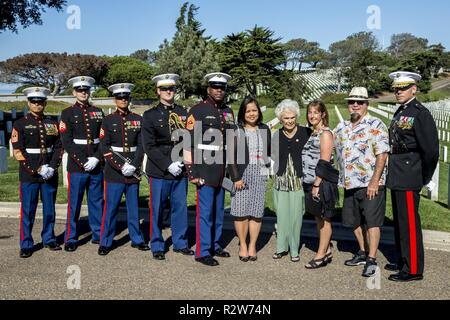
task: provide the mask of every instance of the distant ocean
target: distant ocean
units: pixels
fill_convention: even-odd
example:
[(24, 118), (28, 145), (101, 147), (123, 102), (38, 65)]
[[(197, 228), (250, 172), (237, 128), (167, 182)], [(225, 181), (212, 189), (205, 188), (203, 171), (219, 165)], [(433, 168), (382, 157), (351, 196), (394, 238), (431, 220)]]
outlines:
[(14, 90), (8, 89), (0, 89), (0, 94), (9, 94), (14, 93)]

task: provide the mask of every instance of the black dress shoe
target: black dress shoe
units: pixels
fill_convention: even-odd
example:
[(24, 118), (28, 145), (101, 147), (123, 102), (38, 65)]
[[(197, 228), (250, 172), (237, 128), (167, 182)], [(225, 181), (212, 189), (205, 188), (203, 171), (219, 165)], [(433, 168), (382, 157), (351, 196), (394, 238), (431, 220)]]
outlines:
[(421, 280), (423, 279), (423, 275), (412, 275), (405, 272), (399, 272), (399, 273), (391, 275), (388, 278), (388, 280), (399, 282), (407, 282), (417, 280)]
[(384, 268), (384, 269), (389, 271), (398, 272), (402, 269), (398, 263), (387, 263)]
[(247, 256), (248, 257), (239, 256), (239, 260), (243, 262), (248, 262), (249, 261), (249, 257)]
[(206, 256), (204, 257), (194, 259), (196, 260), (196, 261), (208, 266), (218, 266), (219, 264), (219, 262), (210, 256)]
[(164, 252), (154, 252), (153, 254), (153, 258), (157, 260), (165, 260), (165, 256)]
[(98, 250), (98, 254), (102, 256), (106, 256), (111, 250), (110, 248), (104, 246), (100, 246)]
[(150, 249), (150, 247), (146, 244), (145, 243), (135, 244), (132, 243), (131, 246), (133, 248), (135, 248), (141, 251), (149, 251)]
[(64, 245), (64, 250), (68, 252), (72, 252), (76, 251), (77, 247), (78, 246), (74, 243), (68, 243)]
[(98, 245), (100, 244), (100, 241), (98, 240), (91, 240), (91, 244)]
[(50, 243), (45, 245), (44, 247), (47, 248), (51, 251), (58, 251), (62, 250), (62, 249), (59, 244), (55, 243), (57, 242), (52, 242)]
[(215, 251), (215, 256), (221, 257), (223, 258), (227, 258), (231, 257), (230, 253), (222, 249), (220, 249)]
[(20, 258), (28, 258), (32, 256), (33, 252), (33, 250), (31, 249), (21, 249), (20, 252)]
[(181, 249), (174, 249), (172, 250), (176, 253), (181, 253), (181, 254), (190, 256), (194, 255), (194, 251), (188, 248), (185, 248)]

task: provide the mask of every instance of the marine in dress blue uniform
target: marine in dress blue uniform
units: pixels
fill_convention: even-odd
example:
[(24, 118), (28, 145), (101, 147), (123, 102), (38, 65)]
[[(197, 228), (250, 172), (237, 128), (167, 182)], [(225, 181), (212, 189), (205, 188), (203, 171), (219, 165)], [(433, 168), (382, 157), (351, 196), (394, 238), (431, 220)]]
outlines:
[(115, 234), (118, 209), (124, 193), (126, 200), (128, 229), (132, 247), (145, 252), (150, 249), (144, 240), (139, 223), (139, 207), (138, 203), (140, 178), (139, 174), (143, 159), (143, 152), (141, 136), (141, 131), (143, 120), (141, 116), (129, 111), (129, 106), (133, 84), (125, 83), (119, 83), (109, 87), (108, 90), (113, 93), (117, 108), (114, 113), (105, 117), (100, 131), (101, 149), (105, 162), (104, 177), (105, 181), (104, 186), (105, 201), (100, 236), (100, 245), (98, 255), (106, 255), (110, 252)]
[(149, 177), (150, 195), (150, 244), (154, 259), (165, 260), (165, 242), (162, 234), (163, 224), (163, 213), (167, 203), (170, 198), (170, 214), (173, 250), (184, 255), (194, 255), (193, 251), (188, 248), (187, 234), (188, 226), (187, 197), (188, 183), (181, 153), (172, 157), (175, 145), (183, 142), (175, 137), (177, 130), (184, 129), (187, 116), (187, 111), (181, 106), (174, 103), (174, 99), (176, 91), (176, 82), (180, 76), (174, 74), (163, 74), (152, 78), (156, 83), (158, 95), (160, 99), (159, 104), (144, 113), (143, 144), (148, 158), (146, 172)]
[(387, 184), (391, 191), (396, 243), (398, 258), (398, 263), (386, 265), (386, 269), (399, 272), (390, 276), (388, 280), (404, 282), (423, 279), (424, 265), (424, 250), (419, 210), (420, 192), (424, 185), (433, 189), (431, 180), (439, 160), (439, 143), (436, 125), (429, 110), (418, 102), (415, 96), (417, 89), (416, 82), (422, 78), (419, 74), (401, 71), (390, 74), (397, 100), (401, 105), (394, 115), (389, 131), (390, 135), (391, 152), (389, 162)]
[(101, 223), (103, 208), (103, 186), (102, 155), (100, 149), (100, 129), (104, 115), (101, 109), (93, 106), (89, 103), (90, 89), (96, 81), (92, 77), (80, 76), (69, 80), (69, 84), (73, 86), (73, 94), (77, 100), (74, 105), (62, 111), (60, 125), (60, 130), (63, 147), (68, 154), (68, 204), (66, 228), (64, 238), (65, 245), (64, 249), (69, 252), (76, 251), (78, 238), (77, 227), (84, 194), (87, 190), (88, 216), (90, 228), (92, 232), (92, 243), (99, 244)]
[[(235, 129), (233, 110), (224, 103), (224, 99), (228, 81), (232, 78), (228, 75), (223, 73), (212, 73), (205, 76), (208, 83), (208, 96), (206, 100), (196, 105), (189, 110), (186, 128), (191, 134), (191, 148), (185, 151), (185, 161), (188, 171), (189, 180), (197, 186), (196, 227), (196, 239), (195, 260), (208, 266), (215, 266), (220, 263), (212, 256), (230, 257), (229, 253), (223, 249), (220, 244), (224, 214), (224, 191), (222, 184), (225, 173), (225, 162), (226, 129)], [(217, 139), (208, 139), (206, 136), (217, 134)], [(198, 137), (199, 133), (203, 138), (205, 134), (205, 139)]]
[(32, 255), (34, 242), (32, 236), (32, 230), (40, 194), (43, 205), (43, 226), (41, 235), (44, 246), (53, 251), (61, 250), (61, 247), (57, 244), (54, 232), (55, 216), (55, 205), (58, 182), (58, 176), (57, 172), (62, 156), (62, 148), (57, 121), (45, 116), (44, 111), (50, 90), (40, 87), (26, 88), (23, 92), (27, 97), (30, 113), (14, 123), (11, 139), (15, 158), (20, 162), (19, 174), (21, 207), (20, 212), (20, 257), (27, 258)]

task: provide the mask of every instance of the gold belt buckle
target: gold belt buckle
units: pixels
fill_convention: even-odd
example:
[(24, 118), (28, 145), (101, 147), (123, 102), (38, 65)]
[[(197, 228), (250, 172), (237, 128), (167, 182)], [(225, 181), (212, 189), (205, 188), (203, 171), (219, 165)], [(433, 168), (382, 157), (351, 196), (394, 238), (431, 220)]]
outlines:
[(126, 153), (130, 152), (130, 148), (129, 147), (125, 147), (123, 148), (125, 153)]
[(89, 141), (87, 141), (89, 145), (93, 144), (93, 140), (89, 139), (87, 140)]
[(47, 154), (47, 152), (46, 148), (41, 148), (41, 154)]

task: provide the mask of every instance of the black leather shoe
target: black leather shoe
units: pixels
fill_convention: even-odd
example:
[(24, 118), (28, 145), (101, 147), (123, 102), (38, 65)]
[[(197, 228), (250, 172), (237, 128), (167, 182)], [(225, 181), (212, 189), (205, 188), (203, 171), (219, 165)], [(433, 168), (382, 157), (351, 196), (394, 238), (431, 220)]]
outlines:
[(181, 253), (181, 254), (190, 256), (194, 255), (194, 251), (189, 249), (190, 248), (184, 248), (182, 249), (174, 249), (173, 251), (176, 253)]
[(78, 246), (74, 243), (68, 243), (64, 245), (64, 250), (68, 252), (72, 252), (76, 251), (77, 247)]
[(20, 252), (20, 258), (28, 258), (32, 256), (33, 252), (33, 250), (31, 249), (21, 249)]
[(100, 246), (98, 250), (98, 254), (102, 256), (107, 256), (105, 255), (109, 254), (110, 250), (110, 248), (104, 246)]
[(157, 260), (165, 260), (165, 256), (164, 252), (160, 252), (162, 251), (158, 252), (154, 252), (153, 254), (153, 258)]
[(100, 244), (100, 241), (98, 240), (91, 240), (91, 244), (98, 245)]
[(219, 262), (210, 256), (206, 256), (204, 257), (194, 259), (196, 260), (196, 261), (208, 266), (218, 266), (219, 264)]
[(230, 253), (222, 249), (220, 249), (215, 251), (215, 256), (221, 257), (223, 258), (227, 258), (231, 257)]
[(394, 272), (399, 272), (401, 269), (400, 265), (397, 263), (387, 263), (384, 268), (386, 270)]
[(58, 251), (62, 250), (62, 249), (59, 244), (55, 243), (57, 242), (52, 242), (50, 243), (45, 245), (44, 247), (47, 248), (51, 251)]
[(423, 279), (423, 275), (412, 275), (405, 272), (399, 272), (399, 273), (391, 275), (388, 278), (388, 280), (399, 282), (407, 282), (417, 280), (421, 280)]
[(135, 248), (141, 251), (149, 251), (150, 249), (150, 247), (146, 244), (145, 243), (135, 244), (132, 243), (131, 246), (133, 248)]

